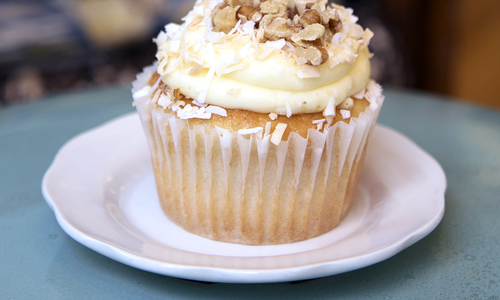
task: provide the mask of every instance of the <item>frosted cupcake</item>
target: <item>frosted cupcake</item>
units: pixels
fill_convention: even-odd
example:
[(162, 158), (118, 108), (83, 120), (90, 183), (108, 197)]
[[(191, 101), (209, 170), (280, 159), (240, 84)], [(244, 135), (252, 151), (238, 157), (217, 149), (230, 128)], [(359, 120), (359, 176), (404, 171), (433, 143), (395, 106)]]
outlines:
[(139, 75), (133, 86), (133, 96), (148, 139), (157, 188), (162, 208), (169, 219), (187, 231), (213, 240), (254, 245), (279, 244), (301, 241), (326, 233), (338, 225), (348, 210), (356, 190), (370, 133), (376, 121), (383, 99), (380, 86), (370, 79), (370, 54), (367, 48), (373, 33), (358, 26), (352, 10), (320, 0), (243, 0), (225, 1), (203, 0), (196, 3), (182, 25), (168, 24), (155, 40), (158, 47), (157, 62)]

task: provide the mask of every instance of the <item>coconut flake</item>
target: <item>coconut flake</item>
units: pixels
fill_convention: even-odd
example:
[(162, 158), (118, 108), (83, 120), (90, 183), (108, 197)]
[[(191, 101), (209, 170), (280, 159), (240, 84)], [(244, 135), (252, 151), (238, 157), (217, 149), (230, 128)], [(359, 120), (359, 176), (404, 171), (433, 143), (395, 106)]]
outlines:
[(343, 119), (347, 119), (351, 117), (351, 112), (349, 110), (342, 109), (340, 110), (340, 114), (341, 114)]
[(181, 45), (181, 41), (179, 40), (171, 40), (170, 43), (170, 48), (169, 46), (170, 51), (176, 51), (180, 50)]
[(275, 49), (271, 47), (265, 47), (264, 51), (258, 56), (258, 59), (263, 60), (269, 56)]
[(173, 104), (173, 102), (170, 98), (163, 94), (161, 94), (157, 102), (157, 104), (163, 107), (164, 110)]
[(168, 38), (167, 34), (163, 31), (161, 31), (155, 39), (152, 40), (157, 44), (158, 47), (163, 44), (167, 42)]
[(315, 125), (320, 124), (326, 122), (326, 119), (322, 119), (318, 120), (315, 120), (311, 123)]
[(205, 113), (217, 114), (218, 115), (225, 117), (227, 117), (227, 111), (224, 109), (220, 107), (212, 105), (210, 105), (205, 109)]
[(227, 36), (231, 36), (232, 35), (236, 32), (239, 27), (241, 23), (241, 19), (240, 21), (239, 19), (235, 26), (227, 35)]
[(205, 36), (204, 38), (209, 42), (216, 43), (222, 43), (226, 41), (227, 39), (227, 35), (223, 32), (219, 32), (209, 31)]
[(202, 108), (206, 108), (208, 105), (209, 104), (203, 103), (201, 103), (196, 100), (193, 100), (192, 103), (197, 106)]
[(323, 112), (323, 116), (335, 116), (336, 112), (335, 109), (336, 99), (338, 96), (338, 92), (336, 91), (335, 90), (332, 96), (329, 101), (327, 106)]
[(157, 89), (154, 94), (152, 98), (152, 102), (154, 103), (158, 103), (157, 102), (161, 94), (161, 90), (159, 89)]
[(133, 99), (135, 100), (142, 97), (146, 96), (149, 92), (151, 88), (151, 86), (146, 86), (144, 87), (133, 94)]
[(280, 144), (282, 137), (287, 127), (287, 124), (282, 123), (278, 123), (271, 137), (271, 143), (272, 143), (277, 146)]
[(365, 98), (370, 102), (370, 107), (375, 108), (379, 107), (378, 106), (377, 99), (382, 93), (382, 87), (375, 82), (376, 81), (370, 80), (366, 88), (367, 90), (365, 94)]
[(255, 127), (257, 128), (245, 129), (238, 130), (238, 134), (243, 135), (257, 133), (261, 132), (265, 128), (261, 127)]
[(196, 64), (189, 70), (188, 75), (193, 76), (198, 75), (203, 68), (204, 70), (204, 67), (200, 64)]
[(252, 45), (252, 43), (251, 42), (247, 42), (241, 49), (239, 52), (240, 57), (245, 58), (249, 55), (249, 50)]
[(255, 21), (247, 21), (246, 23), (241, 26), (242, 34), (245, 35), (250, 35), (254, 34)]
[(361, 50), (365, 48), (369, 45), (371, 39), (373, 38), (374, 34), (370, 29), (366, 29), (364, 32), (362, 39), (363, 41), (360, 47)]
[(286, 114), (287, 118), (290, 118), (292, 116), (292, 112), (291, 107), (288, 101), (288, 100), (285, 99), (284, 102), (285, 102), (286, 110)]
[(269, 116), (270, 119), (274, 121), (275, 120), (279, 117), (278, 116), (276, 113), (270, 113)]
[(342, 33), (339, 32), (335, 33), (332, 39), (331, 43), (336, 46), (339, 46), (341, 34)]
[(198, 92), (200, 92), (197, 99), (196, 100), (201, 103), (204, 103), (206, 99), (207, 93), (208, 95), (208, 90), (215, 75), (215, 70), (214, 68), (210, 68)]
[(281, 50), (287, 43), (286, 43), (285, 39), (278, 39), (280, 40), (272, 41), (266, 41), (266, 45), (277, 50)]
[(180, 27), (180, 25), (174, 23), (170, 23), (165, 26), (165, 28), (166, 34), (169, 39), (172, 39)]

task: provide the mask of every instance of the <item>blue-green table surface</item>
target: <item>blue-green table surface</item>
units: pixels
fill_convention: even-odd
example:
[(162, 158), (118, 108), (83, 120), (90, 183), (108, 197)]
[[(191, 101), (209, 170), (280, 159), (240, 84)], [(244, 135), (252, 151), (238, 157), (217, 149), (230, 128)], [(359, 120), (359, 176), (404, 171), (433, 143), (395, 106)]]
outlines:
[(447, 174), (446, 212), (442, 222), (430, 235), (390, 259), (362, 269), (338, 275), (301, 282), (253, 285), (214, 284), (195, 282), (153, 274), (118, 263), (79, 244), (63, 232), (41, 194), (40, 186), (43, 175), (60, 147), (69, 139), (79, 133), (132, 110), (130, 93), (127, 88), (117, 87), (52, 96), (30, 104), (15, 105), (0, 109), (0, 299), (272, 299), (500, 299), (500, 112), (460, 103), (441, 97), (418, 92), (387, 88), (385, 93), (387, 97), (379, 121), (405, 134), (438, 160)]

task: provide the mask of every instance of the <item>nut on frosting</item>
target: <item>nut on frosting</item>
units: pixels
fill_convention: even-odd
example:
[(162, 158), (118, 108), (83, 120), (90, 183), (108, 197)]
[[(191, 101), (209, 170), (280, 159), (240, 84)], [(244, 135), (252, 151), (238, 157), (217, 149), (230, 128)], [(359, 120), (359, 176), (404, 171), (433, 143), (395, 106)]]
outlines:
[(368, 45), (373, 34), (368, 30), (362, 30), (351, 10), (324, 0), (198, 0), (193, 9), (183, 20), (183, 25), (168, 24), (155, 40), (158, 46), (158, 72), (165, 84), (200, 103), (207, 103), (230, 109), (243, 109), (265, 113), (275, 113), (283, 115), (324, 111), (334, 100), (335, 106), (364, 89), (368, 83), (370, 72)]

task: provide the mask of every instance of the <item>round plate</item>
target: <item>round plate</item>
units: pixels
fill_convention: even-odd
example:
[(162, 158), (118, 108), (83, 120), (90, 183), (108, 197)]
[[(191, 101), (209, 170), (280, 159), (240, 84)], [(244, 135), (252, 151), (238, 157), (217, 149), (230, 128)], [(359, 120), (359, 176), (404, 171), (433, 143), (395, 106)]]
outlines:
[(61, 148), (43, 179), (42, 192), (63, 230), (78, 242), (108, 257), (133, 267), (160, 274), (193, 280), (232, 283), (264, 283), (303, 280), (342, 273), (364, 267), (387, 259), (426, 236), (438, 225), (444, 213), (444, 196), (446, 180), (443, 170), (435, 160), (407, 138), (391, 129), (377, 125), (371, 136), (365, 163), (352, 209), (338, 227), (326, 234), (303, 242), (272, 246), (250, 246), (212, 241), (189, 233), (173, 224), (163, 215), (158, 202), (146, 141), (137, 114), (129, 114), (75, 137)]

